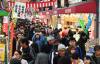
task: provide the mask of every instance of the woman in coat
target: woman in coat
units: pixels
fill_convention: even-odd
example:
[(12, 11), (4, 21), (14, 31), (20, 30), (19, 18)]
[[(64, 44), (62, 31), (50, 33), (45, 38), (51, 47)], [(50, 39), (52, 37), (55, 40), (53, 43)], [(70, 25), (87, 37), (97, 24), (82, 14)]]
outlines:
[(25, 60), (21, 58), (22, 52), (17, 50), (14, 52), (14, 55), (10, 62), (10, 64), (27, 64), (29, 63)]

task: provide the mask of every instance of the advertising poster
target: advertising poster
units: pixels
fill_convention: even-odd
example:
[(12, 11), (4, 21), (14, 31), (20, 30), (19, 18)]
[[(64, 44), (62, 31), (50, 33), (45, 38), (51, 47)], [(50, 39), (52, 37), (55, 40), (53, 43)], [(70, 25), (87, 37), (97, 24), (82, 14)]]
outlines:
[(4, 61), (5, 55), (5, 44), (0, 44), (0, 61)]

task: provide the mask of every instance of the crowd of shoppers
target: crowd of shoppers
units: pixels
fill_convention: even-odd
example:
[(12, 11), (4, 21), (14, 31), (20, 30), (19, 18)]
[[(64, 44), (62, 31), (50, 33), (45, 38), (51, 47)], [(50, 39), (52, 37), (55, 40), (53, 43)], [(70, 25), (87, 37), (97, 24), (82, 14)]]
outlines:
[(23, 21), (19, 20), (20, 22), (16, 25), (17, 27), (15, 28), (16, 32), (16, 33), (13, 43), (14, 47), (13, 45), (13, 56), (10, 62), (10, 64), (100, 64), (100, 45), (95, 45), (94, 49), (95, 51), (93, 55), (94, 56), (88, 56), (86, 55), (85, 44), (89, 38), (87, 34), (86, 35), (84, 31), (79, 31), (77, 28), (76, 31), (72, 31), (71, 29), (66, 27), (62, 30), (63, 29), (54, 29), (51, 27), (47, 26), (43, 26), (42, 23), (38, 22), (35, 23), (29, 22), (25, 20), (24, 19), (24, 24)]

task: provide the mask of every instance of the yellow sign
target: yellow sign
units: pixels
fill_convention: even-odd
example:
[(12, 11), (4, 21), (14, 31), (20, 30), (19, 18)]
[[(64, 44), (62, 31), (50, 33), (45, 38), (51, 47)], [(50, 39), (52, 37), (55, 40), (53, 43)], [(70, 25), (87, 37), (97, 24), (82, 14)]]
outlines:
[(0, 61), (4, 61), (5, 55), (5, 44), (0, 44)]

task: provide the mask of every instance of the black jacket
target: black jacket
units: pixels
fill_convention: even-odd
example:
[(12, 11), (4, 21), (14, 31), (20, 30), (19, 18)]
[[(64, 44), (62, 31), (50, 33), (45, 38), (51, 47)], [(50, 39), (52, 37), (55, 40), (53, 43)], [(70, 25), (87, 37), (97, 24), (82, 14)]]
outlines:
[(34, 47), (33, 49), (31, 45), (30, 47), (29, 47), (22, 49), (23, 54), (22, 57), (24, 59), (28, 61), (28, 63), (33, 62), (35, 61), (36, 55), (36, 50), (35, 52)]
[(21, 61), (16, 59), (11, 59), (10, 62), (10, 64), (21, 64)]
[(70, 59), (65, 56), (65, 57), (56, 56), (55, 58), (54, 56), (53, 63), (54, 64), (71, 64), (71, 63)]
[(96, 58), (94, 54), (91, 58), (92, 60), (91, 59), (91, 64), (100, 64), (100, 57), (97, 58), (97, 56)]

